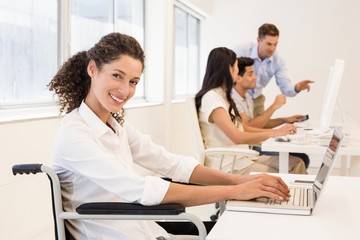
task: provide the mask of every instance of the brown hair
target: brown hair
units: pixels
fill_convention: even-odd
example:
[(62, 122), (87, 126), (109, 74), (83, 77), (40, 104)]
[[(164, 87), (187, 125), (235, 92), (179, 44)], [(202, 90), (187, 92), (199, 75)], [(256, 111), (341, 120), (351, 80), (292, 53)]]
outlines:
[(275, 36), (279, 36), (279, 31), (275, 25), (268, 23), (264, 23), (266, 24), (261, 25), (258, 30), (258, 38), (263, 39), (266, 35)]

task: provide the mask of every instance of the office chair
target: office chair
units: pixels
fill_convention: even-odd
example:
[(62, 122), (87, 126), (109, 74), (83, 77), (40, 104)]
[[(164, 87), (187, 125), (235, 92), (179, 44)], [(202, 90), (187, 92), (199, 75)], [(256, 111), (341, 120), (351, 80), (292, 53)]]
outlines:
[[(237, 148), (223, 147), (205, 148), (204, 142), (202, 136), (198, 118), (198, 114), (196, 108), (195, 101), (194, 97), (187, 97), (186, 102), (187, 107), (189, 115), (190, 122), (195, 144), (196, 152), (196, 157), (201, 164), (205, 165), (205, 157), (207, 156), (214, 155), (221, 156), (219, 160), (219, 170), (221, 170), (223, 162), (225, 156), (233, 156), (233, 160), (231, 169), (231, 173), (233, 172), (236, 160), (236, 157), (252, 157), (260, 155), (257, 151), (249, 149)], [(218, 212), (210, 217), (213, 221), (217, 219), (219, 215), (221, 215), (225, 209), (225, 202), (221, 202), (216, 204), (216, 208), (220, 208)]]
[(29, 174), (46, 173), (50, 181), (52, 200), (53, 215), (56, 240), (74, 240), (65, 227), (64, 220), (68, 219), (107, 220), (172, 220), (189, 221), (195, 224), (198, 230), (199, 235), (199, 239), (204, 240), (207, 234), (204, 224), (199, 218), (194, 215), (185, 212), (185, 208), (179, 204), (168, 204), (153, 206), (145, 206), (138, 204), (115, 202), (97, 202), (85, 203), (79, 206), (76, 210), (76, 212), (65, 212), (63, 209), (60, 184), (57, 174), (51, 168), (41, 164), (20, 164), (12, 166), (12, 171), (14, 175), (19, 174)]
[(222, 157), (219, 161), (219, 170), (221, 170), (224, 157), (227, 156), (233, 156), (234, 160), (232, 164), (231, 172), (233, 172), (235, 163), (235, 158), (240, 156), (247, 157), (252, 157), (257, 156), (260, 154), (254, 150), (241, 148), (221, 147), (205, 148), (204, 143), (202, 136), (198, 118), (197, 109), (196, 111), (195, 101), (194, 97), (189, 97), (186, 99), (187, 109), (188, 109), (192, 132), (194, 137), (196, 150), (196, 156), (198, 160), (201, 164), (204, 164), (206, 155), (219, 155)]

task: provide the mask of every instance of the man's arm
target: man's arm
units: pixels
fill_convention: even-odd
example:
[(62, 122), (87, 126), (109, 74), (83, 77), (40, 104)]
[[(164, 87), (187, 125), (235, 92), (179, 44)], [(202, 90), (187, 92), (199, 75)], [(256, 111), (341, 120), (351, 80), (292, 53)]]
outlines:
[(311, 80), (303, 80), (294, 85), (293, 84), (289, 78), (287, 74), (287, 68), (284, 60), (282, 59), (278, 56), (274, 56), (276, 59), (273, 64), (275, 64), (276, 69), (275, 76), (276, 82), (278, 86), (283, 94), (289, 97), (293, 97), (298, 93), (301, 91), (305, 90), (310, 91), (310, 85), (308, 85), (315, 82)]
[(295, 91), (298, 92), (299, 92), (303, 90), (307, 90), (309, 93), (310, 89), (310, 85), (308, 85), (315, 82), (311, 80), (304, 80), (299, 82), (295, 85)]
[(296, 115), (288, 117), (279, 118), (271, 119), (272, 114), (278, 109), (286, 103), (286, 98), (284, 95), (280, 94), (278, 95), (277, 95), (273, 104), (261, 115), (257, 115), (255, 111), (253, 112), (254, 119), (250, 119), (246, 114), (245, 112), (240, 112), (240, 114), (242, 121), (245, 126), (248, 126), (256, 128), (266, 128), (270, 129), (281, 125), (285, 123), (293, 123), (298, 122), (300, 118), (303, 115)]
[(296, 115), (292, 116), (283, 118), (270, 119), (265, 127), (266, 128), (273, 128), (285, 123), (293, 123), (298, 122), (302, 115)]
[(253, 127), (260, 128), (272, 128), (280, 125), (284, 123), (284, 119), (280, 118), (276, 119), (271, 119), (271, 117), (275, 111), (285, 104), (286, 102), (286, 98), (284, 95), (281, 94), (277, 95), (273, 104), (267, 109), (266, 109), (264, 113), (260, 115), (257, 115), (254, 111), (254, 119), (249, 119), (242, 115), (245, 115), (245, 113), (240, 113), (242, 119), (245, 124)]

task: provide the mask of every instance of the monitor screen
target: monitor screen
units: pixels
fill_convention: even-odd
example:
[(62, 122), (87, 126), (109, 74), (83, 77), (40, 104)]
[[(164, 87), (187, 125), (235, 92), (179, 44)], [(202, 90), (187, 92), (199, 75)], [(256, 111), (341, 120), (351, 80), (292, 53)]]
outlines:
[(323, 129), (329, 129), (335, 107), (339, 90), (345, 64), (344, 60), (336, 59), (334, 66), (331, 67), (328, 81), (327, 86), (324, 97), (323, 103), (320, 120), (320, 128)]

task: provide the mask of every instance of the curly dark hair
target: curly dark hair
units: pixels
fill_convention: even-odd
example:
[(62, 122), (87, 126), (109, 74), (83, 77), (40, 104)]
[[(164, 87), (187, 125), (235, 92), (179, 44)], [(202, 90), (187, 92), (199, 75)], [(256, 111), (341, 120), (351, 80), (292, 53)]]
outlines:
[[(141, 62), (144, 70), (144, 63), (145, 57), (144, 52), (137, 40), (130, 36), (119, 33), (111, 33), (101, 38), (99, 42), (94, 45), (90, 50), (80, 52), (71, 57), (62, 65), (57, 73), (53, 78), (48, 85), (49, 90), (55, 92), (59, 99), (60, 109), (60, 113), (64, 112), (68, 113), (77, 108), (78, 108), (87, 95), (89, 91), (91, 83), (91, 79), (87, 72), (87, 67), (90, 61), (94, 61), (98, 69), (101, 69), (103, 65), (120, 58), (121, 55), (126, 55), (138, 60)], [(124, 120), (124, 109), (116, 113), (111, 113), (114, 118), (120, 123), (122, 124)]]

